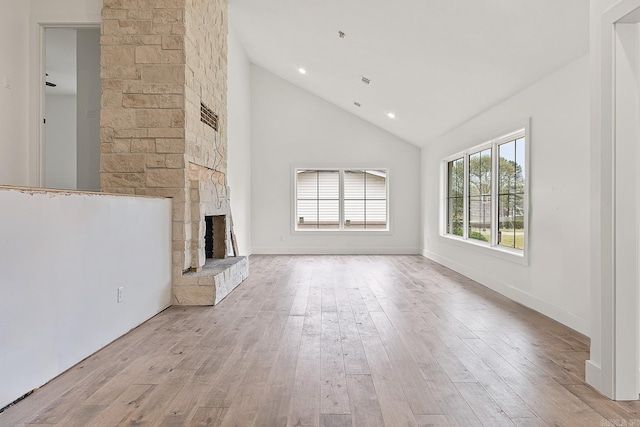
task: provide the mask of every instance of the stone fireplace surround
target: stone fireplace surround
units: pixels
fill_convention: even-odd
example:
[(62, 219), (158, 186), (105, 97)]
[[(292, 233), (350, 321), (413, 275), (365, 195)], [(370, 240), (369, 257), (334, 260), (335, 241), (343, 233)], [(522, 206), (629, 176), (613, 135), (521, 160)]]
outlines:
[[(231, 213), (226, 180), (227, 166), (227, 0), (104, 0), (102, 13), (101, 54), (102, 105), (101, 114), (101, 190), (110, 192), (171, 197), (173, 202), (173, 260), (172, 275), (174, 304), (211, 305), (217, 303), (248, 276), (248, 260), (243, 257), (226, 258), (229, 251), (230, 221), (225, 221), (224, 240), (218, 242), (220, 259), (207, 260), (205, 254), (205, 216), (223, 216), (229, 219)], [(217, 118), (217, 130), (201, 120), (201, 109), (204, 104)]]

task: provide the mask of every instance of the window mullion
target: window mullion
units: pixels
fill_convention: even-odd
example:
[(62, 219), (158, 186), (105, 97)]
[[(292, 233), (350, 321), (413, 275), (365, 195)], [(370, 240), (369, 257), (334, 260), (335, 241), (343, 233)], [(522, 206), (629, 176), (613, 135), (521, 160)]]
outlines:
[(316, 171), (316, 228), (320, 230), (320, 188), (319, 184), (320, 178), (320, 171)]
[(344, 230), (345, 213), (344, 210), (345, 203), (344, 202), (344, 169), (340, 169), (339, 172), (339, 219), (340, 225), (339, 230)]
[(494, 143), (491, 147), (492, 165), (491, 178), (492, 176), (491, 191), (491, 199), (492, 203), (491, 216), (491, 246), (496, 246), (498, 243), (497, 239), (498, 235), (498, 208), (499, 170), (498, 172), (499, 164), (499, 160), (498, 145)]
[(469, 203), (468, 199), (469, 195), (469, 157), (468, 153), (464, 155), (463, 166), (463, 231), (463, 239), (469, 239), (469, 234), (468, 230), (469, 228)]
[(451, 198), (450, 190), (452, 183), (451, 175), (450, 171), (452, 166), (451, 167), (451, 162), (446, 162), (445, 172), (446, 180), (444, 192), (444, 219), (445, 217), (444, 226), (445, 234), (452, 234), (451, 219), (452, 215), (450, 205), (450, 196)]
[(364, 218), (364, 229), (368, 228), (367, 227), (367, 171), (363, 169), (363, 185), (364, 191), (363, 196), (364, 202), (363, 200)]

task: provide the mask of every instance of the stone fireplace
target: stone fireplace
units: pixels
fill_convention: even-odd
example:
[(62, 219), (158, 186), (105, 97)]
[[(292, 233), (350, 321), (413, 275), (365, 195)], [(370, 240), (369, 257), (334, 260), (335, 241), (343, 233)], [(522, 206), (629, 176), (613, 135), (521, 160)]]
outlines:
[[(231, 213), (227, 180), (227, 9), (226, 0), (158, 0), (150, 1), (104, 0), (102, 13), (101, 58), (102, 101), (101, 120), (101, 190), (108, 192), (170, 197), (173, 201), (173, 292), (175, 304), (204, 305), (216, 303), (248, 276), (248, 260), (242, 256), (229, 258)], [(205, 238), (207, 217), (213, 217), (213, 258), (207, 259)]]

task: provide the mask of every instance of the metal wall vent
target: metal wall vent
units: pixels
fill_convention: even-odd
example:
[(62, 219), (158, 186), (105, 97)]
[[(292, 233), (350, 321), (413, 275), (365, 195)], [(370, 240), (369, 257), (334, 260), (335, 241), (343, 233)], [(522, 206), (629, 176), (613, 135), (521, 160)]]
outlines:
[(218, 130), (218, 115), (214, 114), (213, 111), (201, 102), (201, 121), (213, 129), (217, 132)]

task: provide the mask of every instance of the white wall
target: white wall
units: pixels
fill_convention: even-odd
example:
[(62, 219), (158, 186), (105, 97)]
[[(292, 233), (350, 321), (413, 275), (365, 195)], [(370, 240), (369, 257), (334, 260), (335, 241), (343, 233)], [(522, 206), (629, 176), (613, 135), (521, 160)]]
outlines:
[(47, 121), (46, 126), (45, 179), (46, 188), (67, 189), (76, 189), (77, 183), (77, 147), (76, 112), (77, 100), (75, 95), (46, 95), (46, 109), (45, 116)]
[[(2, 12), (0, 16), (0, 145), (0, 185), (26, 185), (28, 180), (28, 126), (27, 128), (29, 91), (27, 71), (28, 67), (28, 25), (29, 3), (24, 1), (5, 1), (2, 5)], [(5, 78), (9, 79), (11, 89), (5, 88)]]
[[(252, 173), (252, 243), (254, 253), (419, 253), (420, 219), (420, 152), (418, 148), (305, 91), (254, 65), (251, 73)], [(327, 166), (389, 168), (391, 233), (361, 232), (334, 232), (330, 233), (292, 232), (292, 183), (294, 166), (307, 167)]]
[[(36, 387), (41, 385), (167, 307), (171, 299), (171, 201), (166, 199), (58, 192), (46, 192), (0, 188), (0, 287), (3, 293), (0, 302), (0, 408)], [(124, 287), (124, 302), (116, 303), (116, 293), (119, 286)]]
[(100, 28), (95, 28), (77, 30), (77, 188), (82, 190), (100, 191), (100, 119), (101, 97), (100, 64)]
[(231, 206), (236, 237), (239, 251), (241, 255), (248, 255), (252, 254), (251, 239), (251, 114), (250, 79), (251, 66), (248, 58), (242, 46), (234, 33), (230, 30), (228, 37), (228, 92), (227, 96), (228, 128), (228, 185), (230, 186)]
[[(423, 150), (422, 156), (423, 214), (425, 255), (515, 300), (533, 308), (587, 335), (590, 331), (589, 238), (589, 83), (588, 56), (585, 56), (445, 135)], [(450, 240), (439, 236), (440, 190), (441, 183), (440, 168), (442, 159), (457, 152), (524, 126), (531, 116), (531, 130), (527, 138), (530, 145), (530, 182), (529, 265), (522, 265), (494, 256), (490, 252), (453, 244)]]
[(47, 19), (52, 18), (69, 20), (67, 22), (100, 22), (100, 18), (103, 0), (57, 0), (53, 2), (50, 0), (30, 0), (31, 8), (31, 14), (34, 16), (44, 17)]

